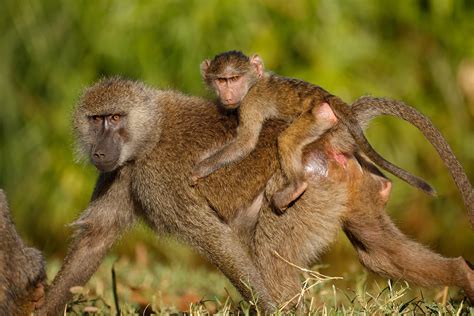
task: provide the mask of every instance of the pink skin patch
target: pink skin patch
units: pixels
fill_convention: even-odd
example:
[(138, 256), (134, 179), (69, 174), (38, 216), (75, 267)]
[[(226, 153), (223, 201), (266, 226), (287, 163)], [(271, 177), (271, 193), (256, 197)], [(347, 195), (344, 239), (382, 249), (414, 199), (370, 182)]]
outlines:
[(349, 156), (342, 153), (333, 150), (327, 149), (325, 150), (315, 150), (305, 153), (303, 160), (305, 173), (305, 177), (308, 179), (312, 178), (317, 179), (321, 177), (327, 177), (329, 174), (329, 162), (334, 161), (343, 168), (346, 169), (348, 165)]
[[(338, 120), (333, 111), (327, 102), (323, 102), (316, 110), (315, 113), (316, 117), (325, 121), (331, 123), (331, 125), (335, 125), (336, 124)], [(328, 149), (329, 158), (333, 159), (340, 165), (344, 168), (348, 167), (347, 166), (347, 156), (340, 152), (335, 152), (334, 150), (330, 149), (329, 151)]]
[(347, 159), (346, 155), (340, 152), (337, 152), (333, 150), (328, 150), (328, 153), (329, 157), (327, 158), (331, 158), (335, 160), (341, 167), (346, 168), (348, 159)]
[[(341, 152), (337, 152), (331, 148), (328, 148), (324, 151), (316, 150), (306, 154), (304, 158), (305, 173), (307, 177), (328, 177), (328, 164), (329, 160), (333, 160), (343, 168), (347, 168), (348, 160), (348, 156)], [(313, 115), (317, 118), (319, 124), (327, 124), (327, 128), (330, 128), (336, 124), (338, 120), (333, 111), (327, 102), (323, 102), (320, 106), (316, 107), (312, 110)]]
[[(332, 126), (336, 124), (338, 120), (333, 111), (327, 102), (323, 102), (319, 107), (315, 108), (313, 113), (317, 119), (321, 121), (321, 123), (328, 123)], [(328, 153), (328, 158), (333, 159), (340, 165), (345, 169), (347, 165), (347, 157), (343, 153), (337, 152), (329, 148)]]
[(318, 107), (314, 110), (313, 114), (318, 118), (325, 121), (332, 123), (331, 125), (334, 125), (338, 120), (333, 111), (327, 102), (324, 102)]

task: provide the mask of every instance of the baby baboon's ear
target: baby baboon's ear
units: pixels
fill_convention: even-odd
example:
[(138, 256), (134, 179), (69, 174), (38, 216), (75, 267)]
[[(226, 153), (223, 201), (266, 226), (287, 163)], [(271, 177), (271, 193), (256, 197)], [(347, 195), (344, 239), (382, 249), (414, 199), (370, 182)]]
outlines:
[(255, 54), (250, 57), (250, 63), (254, 66), (259, 77), (263, 76), (264, 68), (264, 66), (263, 61), (259, 55)]
[(201, 76), (204, 78), (208, 77), (207, 76), (208, 69), (210, 65), (211, 61), (212, 60), (206, 59), (200, 64), (200, 68)]

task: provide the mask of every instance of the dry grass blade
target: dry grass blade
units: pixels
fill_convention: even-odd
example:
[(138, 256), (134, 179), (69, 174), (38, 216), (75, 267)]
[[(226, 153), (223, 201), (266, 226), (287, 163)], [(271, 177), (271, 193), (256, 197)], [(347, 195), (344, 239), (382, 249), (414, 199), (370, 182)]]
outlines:
[(289, 261), (281, 256), (277, 251), (273, 251), (273, 253), (276, 257), (293, 267), (308, 275), (303, 282), (302, 286), (301, 291), (294, 296), (289, 300), (282, 305), (279, 310), (281, 312), (292, 302), (297, 299), (296, 307), (299, 307), (303, 300), (305, 295), (309, 290), (325, 281), (343, 279), (342, 277), (332, 277), (324, 275), (316, 271), (304, 268), (297, 265)]
[(297, 265), (289, 261), (281, 256), (277, 251), (273, 251), (273, 254), (280, 259), (291, 266), (305, 273), (308, 273), (312, 278), (317, 279), (320, 281), (343, 279), (342, 277), (332, 277), (324, 275), (316, 271), (304, 268)]

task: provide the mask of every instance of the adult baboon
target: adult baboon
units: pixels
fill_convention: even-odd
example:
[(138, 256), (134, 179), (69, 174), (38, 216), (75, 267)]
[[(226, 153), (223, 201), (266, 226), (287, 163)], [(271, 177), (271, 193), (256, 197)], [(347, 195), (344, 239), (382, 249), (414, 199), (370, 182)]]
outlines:
[(40, 252), (34, 248), (26, 247), (16, 231), (9, 212), (8, 205), (4, 192), (0, 188), (0, 315), (27, 315), (42, 304), (44, 296), (44, 288), (46, 277), (43, 258)]
[[(235, 114), (222, 113), (202, 99), (183, 95), (177, 92), (155, 90), (140, 83), (116, 78), (104, 80), (86, 90), (75, 111), (74, 122), (80, 149), (101, 172), (89, 206), (74, 224), (76, 232), (61, 270), (55, 278), (46, 297), (46, 305), (40, 313), (54, 315), (61, 311), (70, 296), (69, 290), (72, 286), (84, 284), (95, 271), (107, 252), (123, 231), (130, 227), (139, 216), (159, 234), (171, 234), (195, 248), (217, 266), (229, 279), (247, 300), (252, 294), (242, 281), (247, 282), (259, 297), (258, 304), (263, 311), (271, 311), (299, 285), (297, 279), (298, 273), (289, 266), (276, 268), (278, 264), (272, 255), (275, 249), (289, 260), (305, 266), (314, 262), (333, 240), (343, 220), (352, 216), (348, 205), (359, 189), (358, 183), (351, 188), (343, 178), (345, 169), (337, 164), (339, 172), (317, 177), (317, 185), (310, 185), (306, 193), (288, 211), (284, 220), (272, 212), (266, 199), (261, 194), (272, 194), (283, 185), (283, 177), (279, 171), (276, 141), (278, 134), (284, 127), (281, 122), (268, 122), (263, 128), (257, 149), (237, 164), (224, 167), (203, 180), (196, 189), (188, 186), (188, 177), (195, 162), (208, 151), (217, 149), (234, 137), (237, 120)], [(444, 259), (450, 262), (452, 267), (466, 272), (462, 279), (452, 277), (455, 273), (437, 262), (429, 263), (438, 274), (426, 277), (429, 284), (450, 283), (463, 287), (472, 300), (472, 271), (463, 267), (458, 259)], [(327, 174), (327, 140), (324, 136), (315, 146), (320, 146), (305, 156), (309, 180), (314, 174)], [(235, 214), (237, 209), (240, 214), (247, 214), (250, 220), (259, 217), (255, 225), (245, 227), (247, 237), (240, 234), (241, 225), (231, 225), (239, 218), (233, 218), (230, 225), (219, 214)], [(378, 242), (369, 238), (355, 225), (346, 227), (354, 236), (358, 236), (369, 249)], [(396, 241), (403, 240), (393, 226), (384, 227), (382, 222), (375, 229), (384, 231)], [(409, 247), (400, 242), (397, 249), (412, 254)], [(368, 252), (366, 256), (385, 256), (374, 246), (374, 252)], [(424, 262), (412, 268), (421, 275), (425, 266)], [(353, 153), (340, 153), (349, 161), (353, 161)], [(439, 256), (429, 252), (423, 260)], [(385, 270), (389, 275), (396, 274), (397, 270)], [(408, 279), (418, 280), (408, 274)]]

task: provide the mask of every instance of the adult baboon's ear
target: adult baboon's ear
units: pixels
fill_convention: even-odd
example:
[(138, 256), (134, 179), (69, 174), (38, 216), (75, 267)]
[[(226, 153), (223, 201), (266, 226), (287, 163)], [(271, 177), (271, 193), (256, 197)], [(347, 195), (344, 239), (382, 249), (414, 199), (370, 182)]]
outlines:
[(264, 69), (263, 61), (259, 55), (255, 54), (250, 57), (250, 62), (255, 68), (258, 76), (260, 77), (263, 75)]
[(208, 69), (210, 65), (211, 61), (209, 59), (205, 59), (200, 65), (200, 69), (201, 75), (203, 78), (206, 78), (207, 76)]

